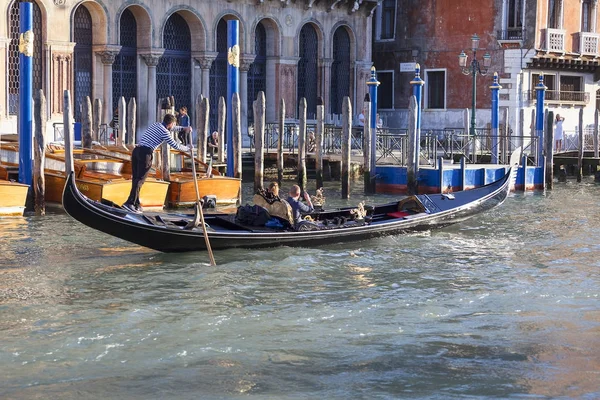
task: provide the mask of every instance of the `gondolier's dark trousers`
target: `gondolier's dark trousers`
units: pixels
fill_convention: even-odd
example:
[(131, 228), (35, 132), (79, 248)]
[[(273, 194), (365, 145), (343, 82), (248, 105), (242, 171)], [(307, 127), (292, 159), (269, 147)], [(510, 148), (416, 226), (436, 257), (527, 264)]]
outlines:
[(131, 160), (132, 166), (132, 185), (130, 193), (126, 203), (131, 204), (137, 207), (140, 205), (139, 196), (140, 191), (147, 177), (152, 165), (153, 155), (153, 149), (145, 146), (138, 146), (133, 149)]

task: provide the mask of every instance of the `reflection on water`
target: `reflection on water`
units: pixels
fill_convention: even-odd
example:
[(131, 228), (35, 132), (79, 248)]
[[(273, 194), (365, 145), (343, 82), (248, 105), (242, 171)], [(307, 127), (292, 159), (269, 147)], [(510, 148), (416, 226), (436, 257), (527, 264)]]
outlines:
[[(236, 398), (241, 395), (272, 399), (325, 398), (498, 398), (517, 397), (599, 398), (600, 326), (597, 230), (600, 226), (600, 188), (595, 185), (567, 183), (548, 194), (513, 194), (504, 205), (481, 217), (443, 230), (326, 247), (216, 251), (217, 267), (210, 267), (206, 253), (164, 254), (144, 249), (89, 229), (57, 211), (43, 217), (0, 219), (0, 299), (2, 343), (0, 353), (0, 397), (14, 399), (53, 398), (69, 399), (94, 398)], [(335, 202), (336, 192), (326, 193), (328, 201)]]

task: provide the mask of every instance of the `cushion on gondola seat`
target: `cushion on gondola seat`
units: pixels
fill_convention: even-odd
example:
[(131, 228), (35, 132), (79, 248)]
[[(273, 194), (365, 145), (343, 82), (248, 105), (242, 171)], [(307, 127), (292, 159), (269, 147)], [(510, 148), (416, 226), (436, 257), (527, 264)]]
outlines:
[(387, 213), (388, 216), (395, 218), (402, 218), (407, 216), (411, 214), (410, 213), (405, 211), (397, 211), (395, 212)]

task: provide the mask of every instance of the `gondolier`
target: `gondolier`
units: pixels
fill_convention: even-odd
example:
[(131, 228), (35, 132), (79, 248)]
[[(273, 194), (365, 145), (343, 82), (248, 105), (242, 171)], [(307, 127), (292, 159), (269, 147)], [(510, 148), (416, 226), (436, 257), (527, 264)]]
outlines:
[(142, 136), (139, 143), (133, 150), (131, 159), (132, 169), (132, 185), (129, 197), (122, 207), (132, 212), (141, 213), (142, 209), (140, 205), (139, 194), (152, 165), (153, 155), (156, 148), (165, 142), (170, 146), (181, 151), (189, 152), (191, 144), (187, 146), (177, 143), (170, 134), (170, 131), (185, 131), (186, 133), (191, 131), (191, 127), (175, 126), (176, 118), (173, 114), (166, 114), (162, 123), (157, 122), (150, 125)]

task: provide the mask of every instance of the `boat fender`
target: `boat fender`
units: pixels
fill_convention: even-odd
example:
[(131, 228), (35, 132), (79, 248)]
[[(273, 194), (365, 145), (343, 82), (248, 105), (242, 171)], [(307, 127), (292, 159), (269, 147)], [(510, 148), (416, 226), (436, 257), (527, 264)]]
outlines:
[(442, 199), (454, 200), (455, 198), (455, 196), (451, 193), (444, 193), (441, 195)]

